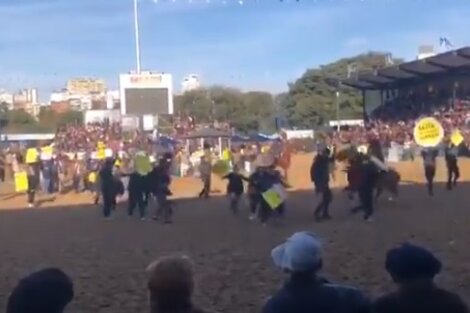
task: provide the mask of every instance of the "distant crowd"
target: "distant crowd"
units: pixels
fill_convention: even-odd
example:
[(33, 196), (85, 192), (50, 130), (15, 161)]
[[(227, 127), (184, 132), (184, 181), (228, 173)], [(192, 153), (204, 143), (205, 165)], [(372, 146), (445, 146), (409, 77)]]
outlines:
[[(433, 279), (442, 271), (441, 261), (429, 251), (422, 247), (407, 243), (389, 250), (386, 255), (385, 268), (393, 281), (397, 286), (396, 290), (373, 300), (362, 290), (333, 282), (321, 276), (320, 272), (324, 263), (322, 242), (316, 234), (309, 232), (299, 232), (294, 234), (283, 243), (273, 249), (271, 254), (274, 264), (288, 275), (286, 282), (269, 299), (259, 311), (263, 313), (308, 313), (317, 312), (340, 313), (469, 313), (468, 307), (459, 296), (438, 286)], [(196, 307), (193, 296), (196, 285), (191, 259), (184, 256), (163, 257), (147, 266), (147, 291), (149, 295), (149, 313), (203, 313), (208, 311)], [(58, 268), (47, 268), (23, 278), (14, 289), (8, 300), (6, 313), (62, 313), (75, 298), (73, 279)]]
[(447, 135), (449, 135), (456, 129), (460, 130), (465, 139), (465, 144), (470, 145), (470, 101), (462, 100), (457, 100), (452, 106), (446, 105), (426, 106), (408, 102), (401, 103), (399, 100), (378, 107), (372, 113), (369, 120), (364, 127), (350, 127), (334, 133), (334, 137), (338, 142), (345, 143), (354, 142), (360, 144), (366, 143), (372, 135), (379, 139), (384, 146), (390, 146), (391, 141), (403, 145), (413, 145), (413, 131), (416, 121), (424, 117), (434, 117), (441, 123)]

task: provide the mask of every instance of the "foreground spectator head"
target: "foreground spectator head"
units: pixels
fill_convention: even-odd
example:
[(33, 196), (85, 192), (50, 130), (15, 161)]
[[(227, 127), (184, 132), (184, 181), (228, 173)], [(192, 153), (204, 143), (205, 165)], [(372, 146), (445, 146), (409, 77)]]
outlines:
[(295, 233), (282, 244), (273, 249), (271, 254), (275, 265), (283, 270), (293, 274), (306, 273), (314, 273), (321, 269), (322, 265), (322, 245), (318, 237), (314, 233), (305, 231)]
[(162, 312), (190, 312), (192, 309), (192, 301), (191, 299), (194, 288), (194, 283), (192, 265), (188, 257), (164, 257), (154, 262), (148, 266), (147, 271), (149, 274), (148, 283), (148, 287), (150, 295), (151, 309), (151, 313)]
[(392, 249), (387, 253), (386, 260), (386, 269), (394, 281), (399, 284), (404, 284), (416, 281), (432, 281), (435, 276), (441, 271), (441, 262), (430, 252), (424, 248), (407, 243), (405, 243), (399, 247)]
[(457, 294), (445, 290), (435, 285), (433, 278), (441, 271), (441, 263), (432, 253), (421, 247), (406, 243), (399, 247), (392, 249), (387, 253), (386, 262), (386, 268), (392, 278), (399, 286), (397, 291), (387, 294), (377, 299), (373, 306), (373, 313), (438, 313), (443, 312), (464, 313), (468, 313), (468, 308), (461, 298)]
[(62, 313), (69, 302), (73, 299), (74, 293), (72, 280), (60, 269), (53, 268), (49, 268), (31, 274), (20, 281), (13, 291), (8, 300), (6, 313)]
[(267, 302), (263, 308), (262, 313), (293, 313), (316, 312), (341, 313), (368, 313), (370, 308), (370, 302), (366, 295), (359, 290), (351, 287), (337, 284), (333, 284), (319, 277), (316, 273), (322, 268), (322, 244), (316, 235), (310, 232), (297, 232), (285, 242), (272, 251), (272, 257), (275, 264), (282, 269), (290, 273), (290, 277), (286, 282), (281, 289), (276, 292)]

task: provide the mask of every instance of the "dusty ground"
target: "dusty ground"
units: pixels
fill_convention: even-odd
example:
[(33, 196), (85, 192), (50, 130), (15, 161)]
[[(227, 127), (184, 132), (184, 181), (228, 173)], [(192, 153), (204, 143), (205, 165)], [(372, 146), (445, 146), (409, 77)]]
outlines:
[[(392, 287), (383, 268), (385, 250), (395, 244), (407, 240), (426, 245), (438, 254), (444, 262), (444, 272), (438, 280), (441, 284), (458, 292), (470, 302), (470, 191), (469, 186), (462, 182), (455, 191), (449, 192), (439, 185), (434, 198), (428, 197), (421, 183), (422, 169), (420, 162), (395, 165), (407, 183), (402, 186), (400, 198), (394, 203), (381, 200), (374, 223), (366, 224), (357, 216), (349, 216), (348, 209), (352, 205), (340, 191), (336, 192), (332, 210), (334, 218), (330, 223), (319, 224), (312, 222), (311, 213), (317, 200), (311, 191), (308, 175), (311, 156), (305, 155), (294, 158), (295, 167), (290, 174), (293, 190), (290, 195), (288, 213), (286, 220), (263, 228), (248, 221), (246, 209), (238, 218), (228, 213), (226, 199), (222, 197), (215, 197), (209, 200), (176, 199), (176, 224), (168, 226), (127, 218), (122, 207), (113, 222), (102, 221), (98, 207), (83, 204), (71, 206), (72, 202), (89, 202), (89, 196), (62, 195), (52, 203), (44, 203), (42, 207), (32, 210), (1, 210), (0, 215), (0, 277), (0, 307), (4, 307), (11, 288), (21, 276), (44, 266), (58, 266), (67, 271), (75, 280), (77, 296), (69, 312), (145, 312), (147, 308), (145, 288), (144, 268), (153, 258), (170, 253), (187, 253), (195, 260), (199, 289), (195, 299), (198, 304), (212, 311), (234, 312), (257, 312), (265, 299), (282, 281), (284, 275), (272, 266), (269, 256), (271, 248), (293, 232), (300, 230), (312, 230), (324, 237), (326, 249), (325, 275), (335, 281), (361, 286), (373, 295), (378, 295)], [(197, 192), (199, 185), (197, 181), (186, 179), (174, 181), (173, 190), (178, 197), (189, 197)], [(3, 196), (0, 207), (6, 209), (24, 206), (25, 197)], [(461, 169), (465, 180), (470, 182), (470, 162), (461, 160)], [(437, 174), (440, 179), (444, 179), (445, 169), (441, 163)], [(338, 186), (342, 184), (343, 175), (338, 173)], [(224, 185), (219, 182), (215, 189), (224, 190)], [(50, 204), (56, 204), (56, 208), (45, 208)]]

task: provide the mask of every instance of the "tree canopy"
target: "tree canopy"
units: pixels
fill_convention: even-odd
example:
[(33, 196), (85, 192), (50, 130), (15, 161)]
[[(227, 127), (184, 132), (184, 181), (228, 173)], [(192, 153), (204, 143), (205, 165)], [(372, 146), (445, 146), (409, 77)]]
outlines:
[[(339, 84), (339, 81), (348, 77), (353, 77), (362, 72), (369, 72), (387, 66), (388, 53), (371, 52), (353, 57), (344, 58), (329, 64), (312, 69), (308, 69), (301, 77), (294, 82), (289, 84), (289, 88), (288, 92), (280, 96), (280, 106), (283, 114), (292, 126), (302, 128), (310, 128), (323, 125), (330, 120), (336, 120), (337, 110), (336, 101), (338, 101), (339, 114), (338, 119), (347, 119), (362, 118), (362, 102), (361, 95), (358, 91), (343, 85)], [(395, 59), (391, 59), (394, 64), (401, 63), (401, 60)]]
[(200, 89), (189, 91), (174, 98), (175, 108), (175, 114), (195, 117), (197, 123), (204, 123), (216, 121), (222, 123), (229, 123), (235, 128), (241, 131), (246, 132), (258, 130), (270, 131), (274, 130), (274, 115), (275, 111), (273, 97), (270, 93), (259, 91), (242, 92), (236, 89), (218, 86), (214, 86), (206, 89)]
[(41, 108), (37, 118), (34, 117), (23, 109), (8, 110), (8, 107), (6, 103), (0, 103), (0, 127), (3, 132), (11, 133), (24, 132), (55, 132), (58, 126), (74, 123), (83, 123), (83, 113), (76, 111), (70, 111), (62, 113), (57, 113), (47, 107), (43, 107)]

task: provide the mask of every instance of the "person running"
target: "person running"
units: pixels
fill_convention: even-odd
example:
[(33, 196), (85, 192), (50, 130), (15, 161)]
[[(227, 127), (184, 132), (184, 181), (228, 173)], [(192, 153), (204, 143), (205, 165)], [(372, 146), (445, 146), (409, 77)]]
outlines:
[(313, 162), (310, 170), (310, 174), (311, 180), (314, 185), (316, 192), (322, 195), (321, 201), (316, 208), (314, 213), (316, 221), (326, 220), (332, 218), (329, 214), (329, 206), (332, 200), (332, 193), (329, 185), (330, 173), (330, 153), (329, 149), (325, 149), (316, 155)]
[(425, 148), (427, 149), (423, 149), (421, 153), (422, 155), (424, 167), (425, 176), (427, 183), (427, 189), (430, 196), (433, 196), (434, 194), (433, 184), (436, 171), (436, 159), (438, 155), (438, 150), (433, 148)]
[(169, 187), (170, 187), (171, 179), (169, 172), (169, 167), (171, 163), (171, 159), (165, 158), (160, 159), (158, 165), (153, 168), (152, 172), (148, 175), (150, 184), (152, 187), (152, 191), (157, 201), (157, 208), (155, 212), (154, 220), (160, 220), (167, 224), (171, 223), (172, 211), (171, 204), (167, 197), (172, 194)]
[(458, 163), (458, 156), (459, 150), (458, 146), (457, 146), (452, 143), (451, 143), (446, 147), (445, 152), (445, 157), (447, 168), (448, 177), (447, 184), (447, 189), (451, 191), (453, 187), (455, 187), (460, 176), (460, 173)]
[(233, 165), (233, 171), (222, 178), (228, 180), (227, 190), (227, 194), (230, 198), (230, 210), (234, 213), (238, 213), (238, 207), (240, 199), (243, 194), (244, 190), (244, 186), (243, 181), (248, 181), (250, 180), (239, 173), (238, 165)]
[(364, 211), (364, 220), (368, 221), (372, 221), (373, 207), (374, 190), (378, 175), (378, 171), (374, 164), (369, 160), (368, 156), (359, 153), (359, 158), (360, 162), (359, 164), (360, 180), (358, 188), (358, 193), (360, 204), (356, 207), (352, 209), (352, 213), (356, 213), (360, 211)]

